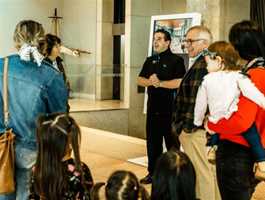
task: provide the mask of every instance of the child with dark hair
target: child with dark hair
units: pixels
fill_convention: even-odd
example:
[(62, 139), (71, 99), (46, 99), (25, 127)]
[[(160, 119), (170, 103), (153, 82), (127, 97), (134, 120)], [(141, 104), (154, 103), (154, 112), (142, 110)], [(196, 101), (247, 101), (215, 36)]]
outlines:
[[(204, 54), (209, 74), (205, 76), (197, 94), (194, 116), (194, 124), (198, 126), (202, 126), (208, 108), (209, 112), (208, 118), (210, 122), (217, 123), (221, 118), (229, 119), (238, 109), (239, 96), (241, 94), (249, 99), (264, 109), (265, 109), (265, 96), (255, 87), (254, 83), (250, 80), (246, 74), (242, 74), (240, 70), (242, 67), (240, 64), (241, 59), (238, 53), (230, 43), (223, 41), (219, 41), (210, 45), (208, 49), (204, 51)], [(243, 136), (251, 146), (255, 159), (260, 170), (256, 171), (256, 177), (260, 179), (265, 179), (265, 151), (262, 146), (261, 141), (256, 127), (254, 124)], [(211, 133), (210, 139), (207, 145), (210, 147), (208, 153), (208, 158), (210, 162), (215, 162), (215, 151), (217, 148), (218, 134)]]
[(45, 43), (42, 49), (42, 52), (45, 57), (45, 59), (44, 60), (49, 63), (55, 68), (59, 71), (63, 73), (64, 79), (66, 82), (66, 76), (64, 68), (62, 63), (63, 61), (64, 60), (60, 57), (61, 39), (55, 35), (50, 34), (46, 34), (45, 37)]
[[(74, 119), (67, 114), (61, 113), (54, 113), (54, 114), (39, 116), (37, 128), (37, 136), (38, 150), (36, 163), (32, 170), (32, 173), (30, 185), (30, 194), (29, 199), (34, 200), (40, 199), (55, 200), (86, 200), (90, 199), (90, 190), (93, 185), (93, 181), (90, 170), (85, 163), (80, 161), (79, 147), (81, 136), (80, 130)], [(73, 150), (74, 159), (70, 156)]]
[[(140, 184), (136, 176), (132, 172), (123, 170), (118, 170), (113, 173), (109, 178), (105, 187), (105, 194), (106, 200), (137, 200), (139, 199), (144, 200), (148, 200), (149, 196), (147, 192), (144, 187)], [(96, 183), (91, 192), (91, 196), (92, 200), (99, 200), (99, 189), (106, 183)]]
[[(69, 79), (68, 81), (63, 63), (63, 59), (60, 56), (60, 54), (62, 46), (61, 39), (55, 35), (49, 34), (47, 34), (45, 35), (44, 44), (42, 48), (42, 53), (45, 57), (43, 62), (47, 62), (51, 65), (56, 69), (62, 73), (64, 80), (68, 90), (68, 94), (71, 91)], [(68, 112), (70, 110), (70, 106), (68, 102), (67, 107)]]
[(196, 176), (194, 168), (190, 160), (186, 154), (182, 152), (171, 150), (162, 154), (158, 160), (155, 169), (153, 178), (152, 187), (151, 199), (154, 200), (196, 200), (195, 188), (196, 180)]

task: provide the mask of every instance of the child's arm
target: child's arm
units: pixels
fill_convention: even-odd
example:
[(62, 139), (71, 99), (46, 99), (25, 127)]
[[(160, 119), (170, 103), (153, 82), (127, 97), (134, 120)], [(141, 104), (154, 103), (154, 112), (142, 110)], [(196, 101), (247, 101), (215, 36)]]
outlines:
[(207, 92), (206, 88), (204, 84), (204, 82), (202, 82), (201, 86), (199, 88), (197, 93), (195, 106), (194, 111), (194, 124), (197, 126), (201, 126), (203, 123), (207, 109)]
[(238, 80), (238, 84), (239, 88), (242, 93), (242, 95), (246, 97), (264, 109), (265, 109), (265, 97), (263, 93), (261, 93), (250, 79), (242, 75), (242, 77)]

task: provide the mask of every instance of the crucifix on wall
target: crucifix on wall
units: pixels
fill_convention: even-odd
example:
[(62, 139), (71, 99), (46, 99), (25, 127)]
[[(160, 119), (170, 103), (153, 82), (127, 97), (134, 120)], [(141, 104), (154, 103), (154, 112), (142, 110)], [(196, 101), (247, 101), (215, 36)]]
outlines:
[[(63, 17), (58, 16), (57, 13), (57, 8), (55, 8), (54, 11), (54, 15), (49, 17), (51, 20), (52, 18), (52, 34), (53, 34), (59, 37), (59, 32), (60, 28), (59, 25), (60, 25), (59, 23), (62, 18), (63, 20)], [(63, 53), (74, 56), (79, 56), (81, 54), (91, 54), (91, 52), (87, 52), (89, 51), (73, 48), (67, 47), (63, 45), (62, 47), (61, 45), (61, 53)]]
[(59, 37), (59, 20), (63, 18), (58, 16), (57, 15), (57, 8), (55, 8), (54, 13), (54, 15), (49, 17), (51, 20), (52, 18), (52, 33), (57, 36)]

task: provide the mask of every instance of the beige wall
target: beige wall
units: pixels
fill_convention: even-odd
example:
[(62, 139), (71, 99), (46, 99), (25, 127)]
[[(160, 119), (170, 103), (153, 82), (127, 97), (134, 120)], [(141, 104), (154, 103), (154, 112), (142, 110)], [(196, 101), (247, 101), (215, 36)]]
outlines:
[(161, 14), (168, 14), (185, 13), (186, 11), (186, 0), (161, 0)]
[(250, 15), (250, 0), (232, 0), (234, 1), (228, 0), (196, 0), (198, 1), (191, 0), (187, 0), (186, 5), (187, 7), (186, 12), (198, 12), (202, 13), (202, 20), (204, 25), (205, 25), (212, 31), (214, 40), (227, 40), (228, 33), (231, 26), (234, 23), (244, 19), (249, 19)]
[(97, 36), (97, 25), (96, 21), (97, 15), (97, 0), (76, 0), (72, 1), (66, 0), (62, 0), (61, 6), (63, 19), (61, 29), (61, 36), (63, 41), (66, 45), (74, 48), (78, 48), (90, 51), (93, 53), (89, 55), (81, 54), (81, 57), (77, 58), (69, 56), (65, 56), (66, 70), (67, 74), (69, 77), (72, 88), (76, 97), (94, 99), (95, 97), (96, 61), (96, 55), (97, 47), (96, 42), (102, 38)]
[(26, 19), (31, 19), (39, 22), (44, 25), (45, 30), (49, 32), (51, 29), (51, 20), (47, 17), (53, 15), (54, 8), (59, 8), (61, 4), (61, 0), (37, 0), (39, 1), (33, 0), (0, 0), (0, 22), (1, 26), (0, 37), (0, 57), (5, 56), (11, 53), (15, 52), (13, 41), (13, 34), (16, 24), (20, 21)]
[(70, 81), (74, 90), (83, 97), (88, 98), (95, 98), (95, 89), (96, 49), (97, 34), (96, 29), (96, 19), (97, 9), (96, 11), (97, 0), (77, 0), (73, 1), (67, 0), (0, 0), (0, 22), (1, 26), (0, 37), (0, 57), (7, 55), (15, 51), (12, 38), (15, 26), (20, 20), (27, 19), (33, 19), (43, 24), (47, 33), (52, 31), (51, 19), (47, 18), (54, 14), (54, 8), (58, 8), (58, 15), (63, 17), (63, 20), (60, 20), (60, 36), (63, 42), (67, 46), (87, 50), (93, 53), (90, 55), (83, 55), (79, 58), (76, 58), (68, 56), (64, 56), (66, 67), (66, 72), (70, 77)]
[(97, 25), (97, 40), (96, 63), (96, 99), (104, 100), (105, 99), (112, 99), (112, 89), (113, 79), (111, 75), (113, 70), (113, 64), (112, 66), (113, 56), (113, 37), (112, 33), (113, 21), (113, 12), (114, 0), (97, 0), (97, 19), (96, 17)]
[(242, 20), (247, 19), (245, 20), (250, 19), (250, 0), (243, 0), (245, 1), (239, 0), (232, 0), (234, 1), (228, 0), (223, 0), (223, 12), (222, 16), (224, 16), (223, 19), (223, 26), (221, 27), (220, 34), (220, 39), (224, 39), (227, 40), (228, 38), (229, 29), (230, 29), (233, 24)]
[(223, 17), (221, 15), (221, 1), (223, 0), (201, 0), (195, 1), (191, 0), (187, 0), (187, 7), (186, 11), (189, 12), (198, 12), (202, 14), (202, 23), (208, 27), (211, 31), (213, 35), (214, 40), (218, 40), (220, 37), (221, 22)]

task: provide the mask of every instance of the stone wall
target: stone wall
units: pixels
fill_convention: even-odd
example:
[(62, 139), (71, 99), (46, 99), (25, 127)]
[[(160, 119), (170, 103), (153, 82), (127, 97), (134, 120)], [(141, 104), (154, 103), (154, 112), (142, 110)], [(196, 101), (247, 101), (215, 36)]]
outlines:
[(197, 12), (202, 13), (202, 21), (204, 25), (205, 25), (212, 31), (214, 40), (227, 40), (228, 33), (230, 28), (232, 24), (241, 20), (250, 18), (250, 0), (232, 0), (234, 1), (228, 0), (187, 0), (186, 4), (187, 6), (186, 12)]

